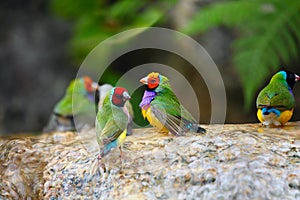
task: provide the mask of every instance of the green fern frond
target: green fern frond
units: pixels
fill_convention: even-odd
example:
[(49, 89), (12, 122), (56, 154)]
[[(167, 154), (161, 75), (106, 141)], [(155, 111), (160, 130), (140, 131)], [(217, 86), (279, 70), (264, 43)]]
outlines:
[[(250, 34), (246, 34), (236, 42), (234, 62), (237, 69), (240, 75), (244, 89), (245, 103), (245, 107), (248, 111), (254, 98), (253, 97), (260, 85), (267, 79), (272, 69), (279, 69), (281, 63), (287, 63), (298, 54), (299, 50), (296, 38), (293, 37), (288, 27), (288, 22), (295, 24), (298, 23), (290, 20), (296, 15), (299, 15), (299, 7), (300, 5), (296, 0), (297, 4), (286, 6), (284, 1), (281, 5), (277, 2), (274, 13), (262, 13), (255, 18), (258, 20), (265, 20), (265, 23), (254, 23), (249, 27), (256, 31)], [(251, 71), (255, 72), (254, 75)]]
[(208, 30), (213, 27), (223, 25), (236, 28), (241, 35), (234, 43), (234, 63), (240, 77), (244, 90), (245, 104), (245, 108), (249, 110), (255, 94), (265, 81), (268, 80), (271, 72), (279, 69), (281, 64), (287, 64), (299, 54), (300, 28), (300, 1), (289, 0), (285, 1), (277, 0), (256, 0), (252, 1), (244, 0), (228, 1), (211, 5), (201, 9), (198, 13), (183, 30), (189, 34), (200, 33)]
[(52, 0), (50, 2), (52, 10), (58, 15), (63, 16), (66, 18), (70, 19), (74, 19), (78, 18), (79, 14), (79, 10), (81, 15), (91, 14), (91, 11), (100, 6), (101, 1), (89, 0), (82, 1), (78, 0), (75, 1), (71, 0)]
[(250, 17), (254, 15), (258, 12), (258, 5), (259, 1), (254, 0), (252, 1), (231, 1), (221, 2), (214, 4), (212, 4), (200, 10), (181, 31), (187, 34), (191, 34), (200, 33), (208, 30), (216, 26), (222, 25), (226, 25), (231, 27), (238, 25)]
[[(123, 0), (118, 3), (114, 4), (109, 10), (109, 12), (107, 12), (108, 16), (108, 17), (119, 18), (130, 18), (137, 13), (140, 8), (144, 5), (144, 1), (141, 1)], [(127, 11), (131, 10), (130, 11), (130, 12)]]
[(168, 10), (178, 0), (167, 0), (153, 1), (141, 0), (137, 1), (129, 0), (119, 0), (115, 1), (103, 0), (78, 0), (74, 1), (70, 0), (53, 0), (51, 1), (54, 12), (66, 18), (71, 19), (74, 23), (75, 28), (73, 37), (70, 42), (70, 48), (74, 58), (79, 64), (85, 56), (98, 44), (109, 37), (122, 31), (134, 28), (145, 27), (150, 27), (164, 19), (163, 17)]
[(148, 9), (142, 16), (136, 19), (133, 23), (131, 27), (133, 28), (140, 27), (149, 27), (153, 25), (157, 22), (162, 18), (163, 14), (159, 9), (153, 8), (152, 9)]
[(300, 19), (298, 15), (298, 18), (295, 14), (295, 17), (290, 20), (292, 21), (288, 21), (287, 24), (288, 28), (292, 31), (291, 32), (294, 36), (294, 37), (299, 39), (300, 37), (300, 29), (298, 25), (300, 24)]

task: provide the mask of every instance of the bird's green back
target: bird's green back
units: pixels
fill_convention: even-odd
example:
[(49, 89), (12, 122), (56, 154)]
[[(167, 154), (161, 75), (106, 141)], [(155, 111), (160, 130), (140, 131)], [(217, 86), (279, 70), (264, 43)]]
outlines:
[[(88, 97), (88, 93), (85, 88), (84, 85), (84, 80), (81, 78), (72, 81), (69, 85), (63, 98), (56, 104), (54, 108), (54, 112), (63, 116), (69, 116), (86, 113), (91, 111), (94, 110), (94, 104)], [(73, 98), (76, 99), (76, 104), (73, 105)]]
[(287, 84), (283, 75), (279, 73), (276, 73), (272, 78), (270, 82), (258, 95), (256, 105), (257, 103), (257, 108), (261, 108), (266, 106), (275, 107), (280, 110), (288, 110), (293, 108), (295, 104), (295, 100), (293, 95)]
[(161, 75), (162, 76), (161, 80), (161, 84), (159, 85), (155, 91), (157, 92), (157, 96), (154, 98), (156, 99), (151, 102), (151, 106), (158, 106), (165, 109), (166, 113), (170, 114), (174, 116), (180, 116), (185, 119), (191, 122), (196, 122), (196, 121), (192, 115), (181, 105), (178, 99), (172, 90), (168, 80), (166, 77)]

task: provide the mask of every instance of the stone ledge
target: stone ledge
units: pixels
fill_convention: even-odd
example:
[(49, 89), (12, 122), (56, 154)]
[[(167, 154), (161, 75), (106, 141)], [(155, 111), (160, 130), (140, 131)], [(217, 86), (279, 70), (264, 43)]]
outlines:
[(106, 172), (100, 174), (98, 170), (97, 154), (98, 150), (93, 130), (78, 134), (74, 132), (46, 134), (34, 137), (4, 138), (0, 140), (1, 153), (0, 158), (0, 198), (9, 199), (24, 199), (30, 197), (34, 199), (78, 199), (218, 199), (295, 199), (300, 198), (300, 122), (294, 122), (283, 128), (263, 128), (258, 124), (213, 125), (203, 126), (208, 129), (206, 135), (190, 133), (183, 137), (176, 137), (159, 133), (153, 128), (145, 129), (135, 129), (133, 136), (128, 136), (124, 146), (125, 159), (123, 165), (119, 158), (119, 151), (115, 150), (102, 160), (106, 167)]

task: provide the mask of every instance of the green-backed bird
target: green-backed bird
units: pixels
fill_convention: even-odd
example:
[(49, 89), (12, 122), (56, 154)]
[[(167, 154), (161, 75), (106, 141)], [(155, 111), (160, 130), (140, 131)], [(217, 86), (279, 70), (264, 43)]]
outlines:
[[(99, 98), (98, 105), (98, 110), (100, 110), (102, 106), (104, 100), (108, 92), (110, 92), (113, 87), (112, 85), (108, 84), (104, 84), (100, 86), (99, 87), (98, 93)], [(128, 101), (126, 101), (125, 106), (127, 109), (129, 113), (129, 121), (127, 129), (127, 136), (132, 135), (132, 131), (133, 125), (134, 114), (132, 106), (130, 102)]]
[(96, 125), (96, 133), (97, 141), (100, 147), (99, 159), (103, 158), (107, 154), (114, 148), (119, 147), (122, 159), (123, 154), (122, 151), (122, 145), (126, 137), (127, 128), (129, 117), (129, 113), (125, 105), (126, 101), (131, 98), (126, 89), (121, 87), (114, 87), (106, 96), (104, 100), (102, 105), (97, 114), (95, 125)]
[(198, 125), (198, 123), (195, 119), (180, 103), (178, 99), (171, 89), (168, 78), (156, 72), (153, 72), (139, 81), (147, 86), (143, 96), (141, 103), (139, 105), (142, 111), (143, 117), (147, 119), (151, 125), (156, 127), (164, 132), (170, 132), (176, 136), (186, 135), (184, 134), (189, 131), (193, 132), (204, 133), (207, 131)]
[[(94, 98), (95, 92), (98, 88), (98, 84), (89, 77), (85, 76), (83, 77), (72, 80), (67, 89), (63, 97), (55, 106), (52, 114), (49, 120), (48, 124), (43, 131), (49, 132), (50, 131), (75, 131), (74, 116), (83, 115), (95, 110), (95, 102)], [(76, 98), (76, 104), (73, 105), (73, 98)]]
[(259, 120), (263, 125), (268, 126), (282, 126), (288, 122), (291, 118), (293, 114), (295, 103), (294, 95), (292, 90), (296, 82), (300, 80), (299, 76), (293, 73), (286, 71), (280, 71), (274, 75), (269, 83), (266, 87), (261, 90), (257, 98), (256, 105), (258, 110), (257, 112), (257, 116)]

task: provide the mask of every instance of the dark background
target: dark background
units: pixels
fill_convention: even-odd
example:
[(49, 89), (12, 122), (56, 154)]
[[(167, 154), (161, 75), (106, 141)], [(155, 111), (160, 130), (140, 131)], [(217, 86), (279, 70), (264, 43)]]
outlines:
[[(74, 32), (74, 21), (59, 16), (52, 11), (49, 0), (10, 0), (0, 2), (0, 92), (0, 134), (26, 132), (40, 132), (42, 127), (46, 124), (54, 104), (62, 97), (70, 80), (75, 77), (80, 64), (71, 54), (69, 44)], [(193, 36), (209, 53), (219, 68), (225, 83), (227, 95), (228, 109), (226, 123), (233, 123), (257, 122), (254, 102), (249, 112), (244, 110), (243, 90), (241, 85), (240, 78), (232, 63), (232, 51), (231, 44), (236, 35), (234, 30), (223, 27), (217, 27), (203, 34)], [(110, 67), (111, 71), (117, 75), (121, 75), (123, 71), (133, 66), (162, 58), (172, 58), (175, 67), (185, 62), (178, 58), (165, 52), (149, 51), (133, 52), (125, 57), (120, 58)], [(180, 16), (174, 17), (175, 7), (168, 20), (164, 21), (161, 26), (175, 29), (182, 23)], [(201, 83), (201, 76), (191, 77), (192, 85), (196, 85), (195, 89), (199, 91), (198, 98), (207, 94), (206, 88)], [(207, 123), (209, 118), (209, 103), (200, 103), (201, 117), (207, 113), (207, 117), (201, 118), (201, 122)], [(295, 59), (287, 65), (289, 70), (299, 73), (299, 59)], [(194, 73), (188, 66), (182, 69), (182, 75), (189, 77)], [(300, 101), (299, 85), (294, 89), (298, 106)], [(293, 120), (300, 120), (299, 110), (297, 107)], [(210, 2), (204, 1), (196, 5), (200, 7)], [(269, 77), (278, 70), (271, 70)], [(254, 75), (249, 81), (256, 80)], [(94, 43), (95, 47), (101, 41)], [(122, 62), (122, 68), (118, 67)], [(266, 79), (265, 84), (270, 81)]]

